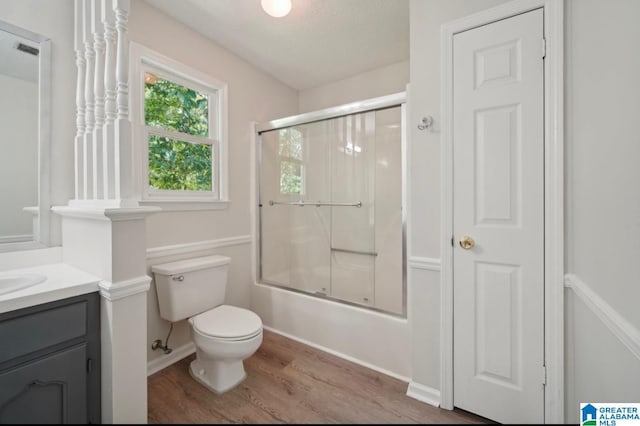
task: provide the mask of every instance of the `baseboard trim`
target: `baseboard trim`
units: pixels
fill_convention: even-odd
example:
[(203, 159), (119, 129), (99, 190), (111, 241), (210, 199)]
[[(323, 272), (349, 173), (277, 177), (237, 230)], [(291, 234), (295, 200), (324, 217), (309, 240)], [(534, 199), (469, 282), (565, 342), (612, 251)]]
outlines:
[(268, 326), (263, 325), (263, 329), (288, 338), (301, 343), (330, 354), (378, 372), (385, 375), (395, 378), (406, 383), (410, 383), (410, 378), (398, 374), (348, 355), (328, 348), (324, 346), (314, 343), (304, 339), (276, 329)]
[(411, 268), (418, 269), (429, 270), (439, 272), (441, 269), (441, 263), (440, 259), (432, 258), (411, 256), (408, 260), (408, 264)]
[(407, 396), (436, 407), (440, 406), (441, 397), (440, 395), (440, 391), (431, 387), (417, 383), (418, 382), (410, 381), (406, 394)]
[(240, 236), (201, 241), (174, 245), (160, 246), (147, 249), (146, 254), (147, 259), (152, 259), (191, 253), (201, 251), (224, 247), (232, 246), (251, 243), (252, 239), (250, 235), (244, 235)]
[(173, 364), (194, 353), (195, 353), (196, 349), (194, 342), (189, 342), (177, 348), (174, 348), (170, 354), (161, 356), (152, 360), (148, 362), (147, 367), (147, 375), (149, 376), (168, 367)]
[(573, 291), (582, 301), (604, 324), (640, 361), (640, 331), (625, 319), (611, 306), (577, 276), (573, 274), (565, 274), (565, 286)]

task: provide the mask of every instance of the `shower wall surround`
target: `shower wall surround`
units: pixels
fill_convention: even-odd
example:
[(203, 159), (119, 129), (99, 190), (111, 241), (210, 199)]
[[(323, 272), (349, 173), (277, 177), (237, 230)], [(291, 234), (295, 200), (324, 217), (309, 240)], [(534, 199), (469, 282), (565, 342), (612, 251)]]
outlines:
[(260, 181), (260, 281), (264, 283), (371, 308), (402, 316), (406, 314), (403, 262), (402, 107), (395, 106), (277, 129), (261, 133)]

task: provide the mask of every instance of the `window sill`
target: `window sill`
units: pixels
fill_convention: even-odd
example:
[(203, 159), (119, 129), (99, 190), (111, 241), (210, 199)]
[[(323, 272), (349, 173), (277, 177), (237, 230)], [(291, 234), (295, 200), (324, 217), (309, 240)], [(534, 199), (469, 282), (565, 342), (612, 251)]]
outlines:
[(223, 210), (228, 209), (231, 200), (209, 201), (193, 201), (171, 200), (140, 200), (139, 203), (142, 206), (151, 206), (160, 207), (163, 212), (182, 211), (191, 211), (214, 210)]

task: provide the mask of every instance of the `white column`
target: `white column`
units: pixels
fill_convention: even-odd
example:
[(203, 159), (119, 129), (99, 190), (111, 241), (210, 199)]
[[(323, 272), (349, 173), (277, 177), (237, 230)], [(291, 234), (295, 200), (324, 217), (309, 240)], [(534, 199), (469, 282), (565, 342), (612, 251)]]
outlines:
[[(104, 288), (101, 284), (101, 318), (102, 372), (102, 423), (126, 423), (131, 424), (147, 422), (147, 332), (146, 328), (147, 318), (147, 291), (149, 287), (150, 277), (145, 277), (125, 283), (116, 283), (137, 292), (120, 297), (111, 290), (112, 283), (105, 283)], [(140, 286), (146, 286), (141, 291)]]
[(83, 173), (84, 182), (83, 183), (83, 200), (94, 198), (93, 189), (93, 133), (95, 125), (95, 107), (94, 88), (95, 62), (95, 51), (93, 45), (93, 39), (91, 31), (91, 0), (83, 0), (83, 39), (85, 47), (86, 70), (85, 77), (85, 121), (86, 125), (85, 130), (84, 144), (83, 163), (84, 168)]
[(115, 16), (113, 8), (113, 0), (101, 0), (101, 16), (104, 27), (104, 37), (106, 46), (105, 69), (105, 106), (106, 120), (103, 135), (104, 156), (103, 154), (104, 186), (103, 193), (105, 199), (113, 200), (117, 198), (115, 189), (116, 185), (115, 150), (115, 121), (117, 117), (116, 93), (116, 39)]
[(75, 0), (74, 5), (75, 20), (74, 37), (74, 45), (76, 57), (77, 75), (76, 98), (76, 134), (74, 144), (74, 164), (75, 194), (74, 198), (77, 200), (84, 196), (84, 163), (83, 165), (84, 151), (85, 115), (85, 100), (84, 96), (85, 74), (86, 61), (84, 55), (83, 30), (83, 0)]
[(129, 8), (129, 0), (75, 0), (75, 46), (78, 71), (76, 106), (77, 110), (76, 163), (76, 199), (67, 206), (53, 208), (54, 212), (62, 215), (63, 261), (100, 277), (102, 363), (102, 423), (147, 423), (147, 295), (150, 279), (146, 274), (145, 216), (160, 209), (138, 207), (133, 195), (131, 133), (128, 106), (128, 56), (127, 23)]
[(70, 206), (66, 207), (54, 207), (54, 212), (62, 216), (63, 244), (63, 262), (88, 272), (100, 278), (101, 310), (101, 403), (102, 423), (109, 424), (128, 423), (147, 423), (147, 294), (151, 279), (146, 274), (146, 216), (159, 210), (151, 207), (129, 209)]
[(120, 213), (115, 209), (116, 214), (104, 213), (109, 217), (111, 228), (111, 279), (100, 284), (102, 300), (101, 304), (103, 369), (102, 382), (103, 395), (102, 416), (103, 423), (147, 423), (147, 417), (147, 293), (151, 279), (146, 274), (146, 262), (145, 213)]
[(120, 120), (129, 120), (128, 95), (128, 43), (127, 34), (128, 16), (130, 4), (129, 0), (113, 0), (113, 9), (116, 19), (117, 41), (117, 54), (116, 71), (117, 93), (117, 118)]
[(104, 83), (105, 73), (105, 52), (104, 29), (103, 23), (101, 17), (101, 0), (90, 0), (91, 4), (91, 26), (95, 56), (94, 92), (95, 109), (94, 110), (95, 122), (93, 134), (93, 156), (92, 160), (93, 178), (93, 199), (104, 199), (104, 187), (103, 183), (104, 179), (103, 158), (103, 127), (105, 120), (105, 87)]
[(130, 4), (130, 0), (114, 0), (113, 6), (116, 18), (117, 42), (116, 76), (117, 86), (117, 110), (116, 129), (117, 145), (116, 150), (117, 166), (116, 183), (116, 197), (123, 206), (138, 206), (134, 196), (133, 183), (133, 156), (131, 128), (129, 117), (128, 94), (129, 87), (128, 82), (128, 52), (127, 23)]

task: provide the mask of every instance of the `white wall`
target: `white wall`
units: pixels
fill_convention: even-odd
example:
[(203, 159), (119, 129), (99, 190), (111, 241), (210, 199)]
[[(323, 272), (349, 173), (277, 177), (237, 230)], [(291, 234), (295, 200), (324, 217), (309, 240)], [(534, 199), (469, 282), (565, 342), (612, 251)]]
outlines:
[(567, 423), (580, 423), (579, 410), (581, 402), (634, 402), (640, 400), (640, 359), (624, 345), (587, 304), (571, 290), (567, 289), (565, 293), (565, 331), (566, 335), (565, 356), (565, 418)]
[[(640, 3), (635, 0), (571, 0), (566, 2), (566, 105), (567, 271), (577, 275), (637, 330), (640, 326), (638, 275), (640, 271), (640, 199), (638, 195), (640, 144), (636, 118), (640, 115), (640, 52), (636, 46), (640, 31), (634, 19), (640, 15)], [(314, 336), (316, 342), (400, 374), (432, 388), (439, 389), (439, 275), (438, 270), (440, 219), (440, 24), (503, 2), (505, 0), (411, 0), (410, 119), (410, 202), (409, 254), (414, 263), (428, 266), (409, 270), (410, 316), (413, 328), (405, 321), (323, 301), (323, 315), (299, 322), (299, 316), (316, 307), (317, 299), (257, 286), (253, 295), (265, 322), (297, 336)], [(133, 1), (131, 19), (131, 39), (229, 83), (230, 131), (230, 209), (222, 211), (161, 213), (150, 217), (147, 226), (147, 248), (250, 235), (250, 121), (262, 121), (404, 90), (406, 63), (397, 64), (299, 94), (141, 1)], [(75, 133), (75, 61), (73, 49), (73, 1), (0, 0), (0, 19), (52, 38), (52, 204), (65, 204), (73, 193), (73, 137)], [(576, 403), (588, 400), (638, 399), (638, 362), (589, 309), (568, 290), (566, 319), (567, 361), (566, 372), (567, 420), (576, 422)], [(232, 256), (230, 302), (245, 306), (249, 305), (251, 248), (247, 243), (150, 260), (149, 264), (197, 254), (220, 253)], [(158, 318), (155, 293), (149, 292), (149, 340), (164, 338), (168, 326)], [(434, 131), (420, 132), (414, 126), (424, 114), (436, 118)], [(188, 329), (180, 324), (170, 343), (175, 347), (188, 341)], [(355, 318), (354, 326), (363, 333), (356, 339), (341, 327)], [(52, 241), (60, 243), (60, 226), (52, 226)], [(379, 335), (391, 336), (381, 348)], [(597, 376), (597, 388), (585, 379)], [(150, 359), (161, 354), (151, 352)]]
[[(566, 6), (566, 122), (567, 188), (566, 222), (567, 232), (566, 269), (577, 276), (640, 334), (640, 311), (637, 304), (640, 297), (640, 169), (640, 133), (637, 126), (640, 113), (640, 28), (637, 23), (640, 12), (640, 2), (633, 0), (616, 0), (605, 2), (594, 0), (570, 0)], [(579, 403), (589, 401), (640, 401), (640, 362), (587, 307), (580, 299), (567, 291), (567, 339), (571, 346), (567, 351), (566, 417), (568, 422), (578, 422)]]
[(299, 112), (304, 113), (361, 100), (405, 91), (406, 85), (409, 81), (409, 61), (407, 60), (376, 69), (325, 85), (301, 91), (299, 95)]
[[(637, 284), (640, 271), (640, 200), (638, 196), (640, 139), (636, 124), (640, 115), (640, 51), (637, 47), (640, 31), (635, 21), (640, 14), (640, 3), (634, 0), (599, 1), (595, 0), (566, 1), (566, 160), (566, 272), (575, 274), (639, 334), (640, 316), (636, 301), (640, 299), (640, 288)], [(498, 4), (503, 0), (470, 1), (460, 0), (411, 0), (411, 61), (410, 126), (413, 132), (410, 157), (411, 179), (409, 235), (410, 239), (410, 261), (435, 264), (439, 261), (440, 205), (440, 28), (441, 24)], [(640, 361), (571, 290), (567, 290), (565, 320), (565, 368), (566, 420), (577, 423), (579, 402), (632, 401), (640, 400)], [(413, 380), (439, 390), (439, 296), (440, 274), (434, 270), (412, 269), (410, 273), (411, 307), (414, 312), (413, 343)], [(423, 132), (416, 130), (415, 125), (424, 114), (435, 117), (435, 130)]]
[[(51, 166), (51, 177), (50, 181), (52, 205), (65, 205), (73, 196), (74, 187), (73, 166), (73, 140), (75, 133), (75, 91), (76, 77), (75, 54), (73, 48), (73, 31), (74, 25), (73, 0), (42, 1), (38, 0), (0, 0), (0, 20), (4, 21), (50, 38), (52, 45), (52, 98), (51, 109), (52, 113)], [(61, 245), (61, 231), (60, 218), (52, 213), (51, 218), (51, 245)]]
[[(208, 74), (228, 84), (229, 150), (229, 197), (231, 201), (228, 209), (212, 211), (167, 212), (152, 215), (147, 218), (147, 248), (153, 248), (251, 235), (250, 208), (250, 160), (251, 121), (258, 122), (295, 114), (297, 110), (297, 92), (257, 69), (232, 53), (142, 1), (132, 1), (129, 22), (129, 36), (131, 40), (197, 70)], [(248, 240), (243, 244), (234, 246), (154, 259), (149, 264), (202, 254), (217, 253), (232, 257), (227, 295), (227, 302), (236, 306), (250, 307), (251, 253)], [(152, 288), (148, 295), (148, 348), (155, 339), (165, 339), (169, 324), (159, 317), (156, 295)], [(180, 323), (174, 330), (169, 344), (173, 347), (181, 346), (190, 340), (188, 323)], [(160, 357), (162, 352), (149, 350), (149, 360)]]
[(569, 271), (577, 275), (624, 317), (640, 329), (640, 312), (637, 301), (640, 297), (640, 286), (636, 285), (640, 274), (640, 169), (637, 164), (640, 157), (640, 132), (637, 124), (640, 113), (640, 26), (636, 25), (640, 12), (640, 2), (633, 0), (615, 0), (604, 3), (596, 0), (574, 0), (567, 4), (567, 148), (569, 156), (568, 184), (568, 245), (567, 262)]
[(2, 202), (0, 208), (0, 240), (4, 237), (23, 235), (31, 235), (33, 231), (33, 215), (23, 211), (23, 207), (37, 206), (38, 180), (38, 83), (4, 75), (0, 75), (0, 118), (2, 125), (0, 137), (0, 191)]
[[(417, 263), (437, 265), (440, 257), (440, 187), (441, 183), (440, 150), (440, 28), (442, 24), (504, 2), (504, 0), (410, 0), (410, 97), (408, 126), (411, 131), (410, 140), (409, 164), (410, 176), (408, 246), (410, 264)], [(413, 381), (434, 389), (439, 389), (440, 375), (439, 321), (440, 287), (440, 273), (435, 269), (412, 268), (409, 272), (409, 286), (411, 291), (410, 308), (415, 314), (412, 339)], [(435, 120), (434, 130), (419, 131), (416, 126), (422, 117), (430, 114)]]

